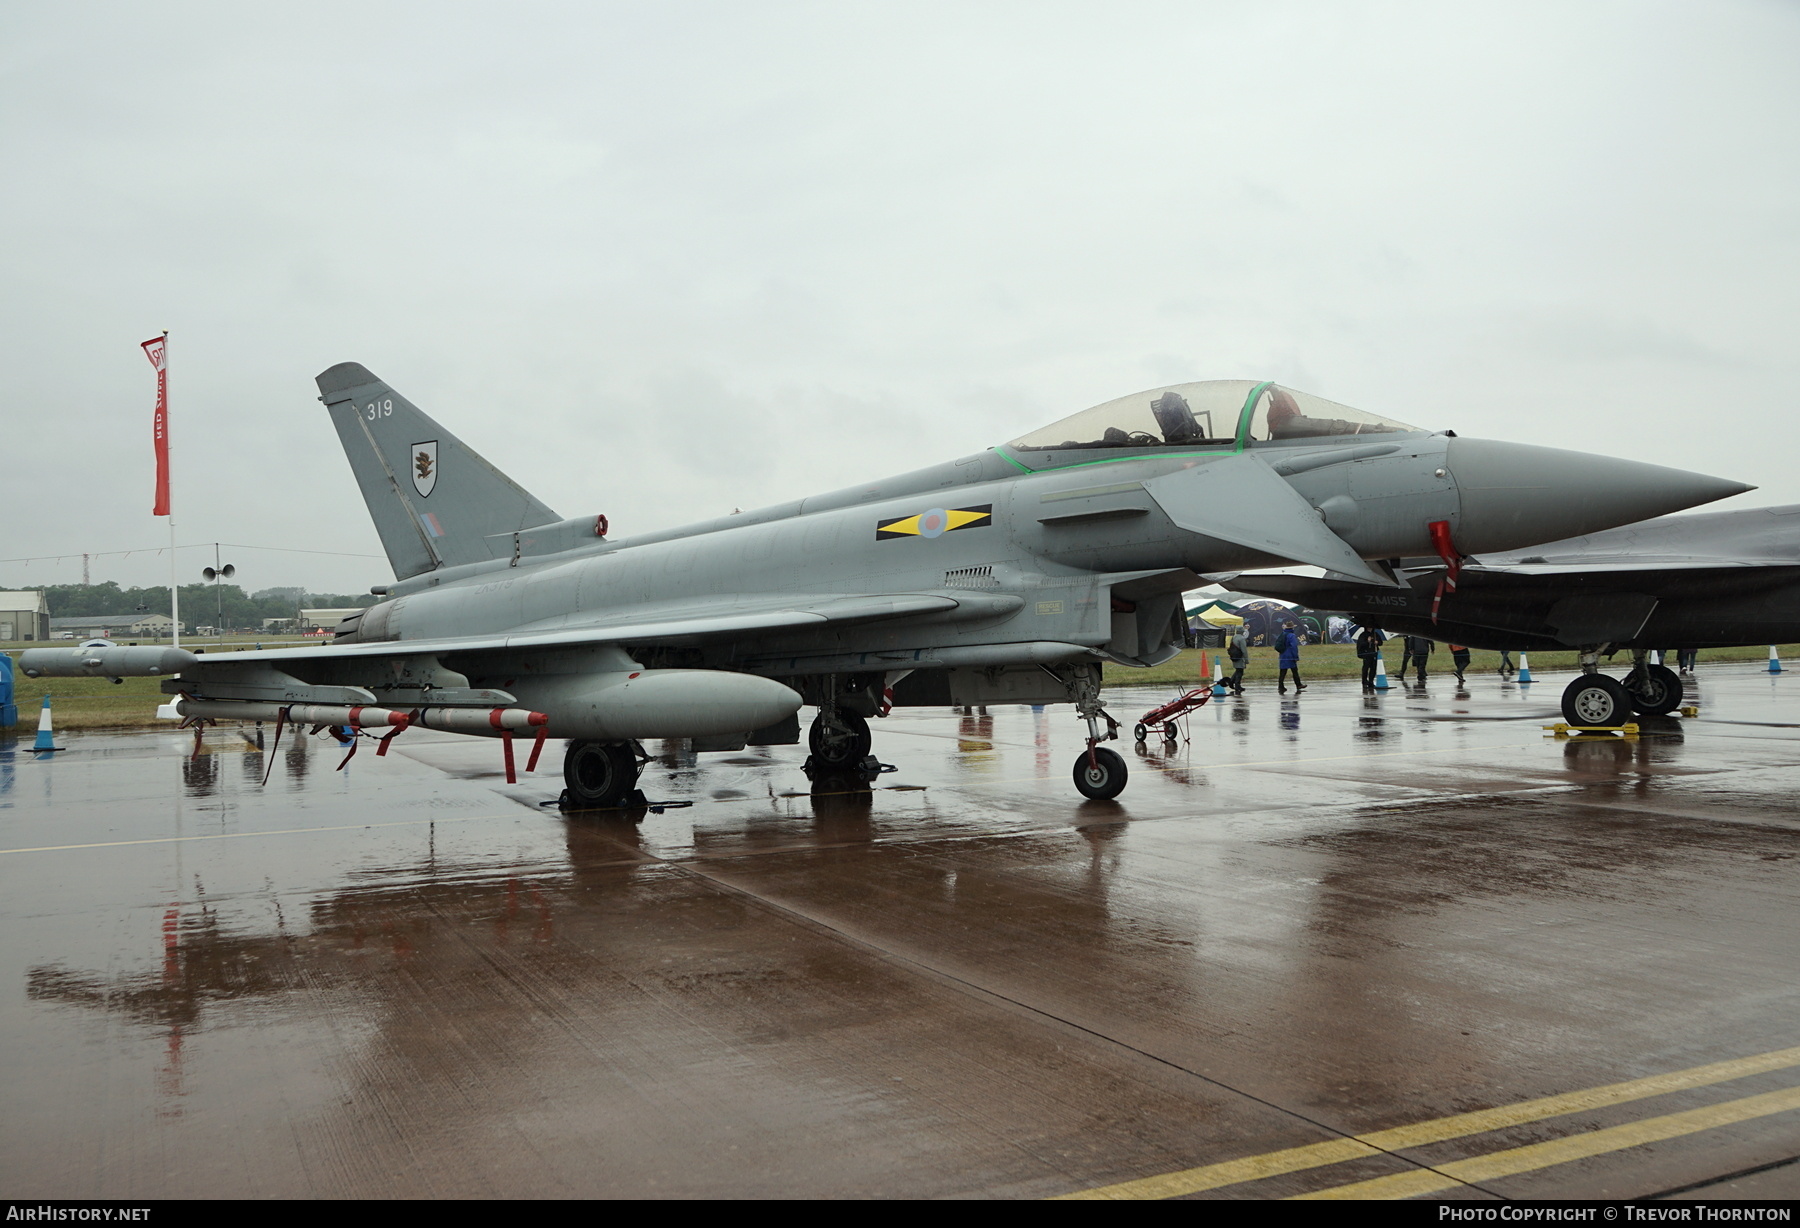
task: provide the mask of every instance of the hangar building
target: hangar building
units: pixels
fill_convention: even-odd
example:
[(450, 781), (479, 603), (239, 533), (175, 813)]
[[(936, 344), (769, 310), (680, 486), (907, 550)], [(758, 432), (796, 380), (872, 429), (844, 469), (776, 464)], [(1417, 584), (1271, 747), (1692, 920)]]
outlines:
[(45, 640), (50, 639), (50, 618), (45, 594), (40, 591), (0, 592), (0, 641), (22, 641)]

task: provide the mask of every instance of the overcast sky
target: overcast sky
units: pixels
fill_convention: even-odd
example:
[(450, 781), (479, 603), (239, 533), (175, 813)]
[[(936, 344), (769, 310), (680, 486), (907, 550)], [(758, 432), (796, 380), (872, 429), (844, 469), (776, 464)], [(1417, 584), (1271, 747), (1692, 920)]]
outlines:
[[(178, 537), (340, 554), (228, 549), (245, 585), (355, 592), (391, 577), (311, 378), (338, 360), (362, 361), (564, 516), (603, 511), (625, 535), (820, 491), (979, 450), (1094, 403), (1167, 380), (1266, 377), (1426, 427), (1610, 453), (1759, 483), (1730, 505), (1799, 502), (1800, 5), (1774, 2), (1478, 4), (1230, 3), (661, 3), (5, 4), (0, 4), (0, 204), (8, 557), (164, 547), (166, 523), (150, 516), (152, 372), (137, 343), (170, 329)], [(166, 583), (167, 555), (95, 558), (95, 580)], [(78, 559), (0, 566), (0, 588), (80, 580)], [(211, 560), (211, 549), (182, 552), (184, 582)]]

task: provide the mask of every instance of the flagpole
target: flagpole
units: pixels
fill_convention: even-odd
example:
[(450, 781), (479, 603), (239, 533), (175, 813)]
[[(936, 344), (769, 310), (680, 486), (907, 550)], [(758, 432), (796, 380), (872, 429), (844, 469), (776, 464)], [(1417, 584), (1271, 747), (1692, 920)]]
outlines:
[[(171, 498), (169, 505), (168, 523), (170, 539), (171, 577), (171, 647), (179, 647), (180, 629), (178, 586), (178, 571), (176, 557), (176, 533)], [(171, 434), (167, 414), (168, 340), (168, 330), (162, 330), (163, 346), (163, 382), (165, 413), (165, 449), (169, 443)]]

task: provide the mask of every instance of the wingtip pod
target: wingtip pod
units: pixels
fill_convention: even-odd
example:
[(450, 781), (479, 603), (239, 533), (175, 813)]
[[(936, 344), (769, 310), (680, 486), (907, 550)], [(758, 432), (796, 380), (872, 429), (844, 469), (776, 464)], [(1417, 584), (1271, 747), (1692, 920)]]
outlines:
[(1457, 486), (1460, 509), (1455, 541), (1465, 553), (1508, 550), (1629, 524), (1719, 500), (1754, 489), (1745, 483), (1642, 462), (1540, 446), (1461, 437), (1449, 440), (1447, 463)]
[(382, 382), (359, 362), (343, 362), (330, 367), (315, 377), (322, 398), (328, 402), (334, 399), (334, 394), (343, 393), (355, 388)]

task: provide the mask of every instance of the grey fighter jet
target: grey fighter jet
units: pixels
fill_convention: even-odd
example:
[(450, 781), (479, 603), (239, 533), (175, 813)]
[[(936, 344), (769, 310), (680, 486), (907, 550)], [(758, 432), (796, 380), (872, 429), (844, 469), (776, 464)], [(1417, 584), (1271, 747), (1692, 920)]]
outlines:
[(1218, 381), (1166, 386), (1111, 401), (972, 456), (772, 507), (672, 529), (613, 538), (605, 515), (559, 516), (358, 363), (342, 363), (316, 380), (397, 577), (374, 591), (384, 598), (320, 646), (202, 656), (165, 648), (33, 649), (20, 662), (28, 674), (159, 675), (187, 718), (291, 721), (390, 738), (413, 726), (503, 738), (510, 780), (514, 737), (530, 737), (532, 767), (547, 737), (565, 739), (565, 805), (593, 809), (633, 804), (644, 738), (690, 738), (697, 750), (798, 742), (800, 707), (818, 708), (809, 732), (812, 771), (870, 768), (869, 722), (898, 704), (1073, 703), (1089, 738), (1072, 774), (1088, 797), (1114, 797), (1126, 784), (1125, 760), (1100, 743), (1118, 733), (1101, 700), (1101, 666), (1152, 666), (1179, 652), (1185, 630), (1180, 593), (1203, 584), (1198, 573), (1302, 563), (1321, 566), (1376, 588), (1406, 591), (1384, 561), (1429, 552), (1453, 559), (1611, 527), (1748, 490), (1738, 483), (1629, 461), (1423, 430), (1266, 382)]
[[(1678, 673), (1648, 660), (1654, 649), (1723, 647), (1785, 643), (1800, 639), (1800, 504), (1669, 517), (1466, 561), (1447, 593), (1448, 565), (1435, 558), (1402, 560), (1398, 570), (1405, 587), (1375, 586), (1340, 576), (1236, 575), (1229, 582), (1245, 591), (1335, 611), (1388, 630), (1492, 649), (1580, 650), (1582, 671), (1565, 689), (1561, 706), (1571, 725), (1617, 725), (1634, 712), (1663, 716), (1680, 706), (1684, 690)], [(1632, 666), (1620, 680), (1599, 673), (1599, 659), (1628, 650)]]

